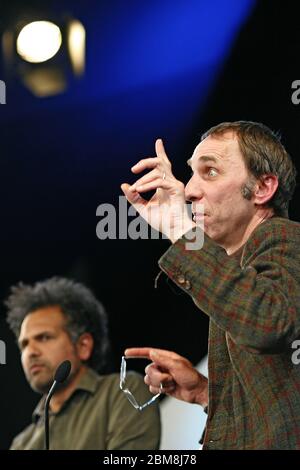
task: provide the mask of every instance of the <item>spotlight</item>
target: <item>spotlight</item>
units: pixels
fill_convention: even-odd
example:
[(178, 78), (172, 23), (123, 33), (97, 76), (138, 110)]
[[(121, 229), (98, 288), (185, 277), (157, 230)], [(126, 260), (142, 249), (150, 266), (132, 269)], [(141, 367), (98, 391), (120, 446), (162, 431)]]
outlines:
[(6, 70), (10, 77), (15, 76), (19, 77), (25, 86), (37, 97), (45, 97), (58, 94), (65, 91), (72, 75), (78, 77), (84, 74), (85, 66), (85, 49), (86, 35), (84, 25), (77, 19), (70, 18), (62, 20), (51, 18), (43, 18), (36, 16), (30, 19), (27, 14), (26, 20), (22, 19), (13, 27), (7, 28), (3, 35), (2, 41)]
[(18, 54), (25, 60), (32, 63), (40, 63), (49, 60), (57, 53), (61, 46), (62, 40), (61, 32), (58, 26), (51, 22), (47, 21), (36, 21), (30, 23), (23, 27), (17, 38), (16, 45)]

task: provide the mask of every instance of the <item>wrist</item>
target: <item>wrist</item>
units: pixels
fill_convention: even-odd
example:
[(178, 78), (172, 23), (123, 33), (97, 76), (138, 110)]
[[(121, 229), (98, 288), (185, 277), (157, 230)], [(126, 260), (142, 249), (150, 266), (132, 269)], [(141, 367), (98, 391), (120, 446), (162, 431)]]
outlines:
[(199, 373), (199, 378), (200, 380), (198, 389), (198, 393), (197, 393), (195, 402), (202, 406), (204, 408), (204, 412), (208, 405), (208, 382), (207, 378), (203, 376)]

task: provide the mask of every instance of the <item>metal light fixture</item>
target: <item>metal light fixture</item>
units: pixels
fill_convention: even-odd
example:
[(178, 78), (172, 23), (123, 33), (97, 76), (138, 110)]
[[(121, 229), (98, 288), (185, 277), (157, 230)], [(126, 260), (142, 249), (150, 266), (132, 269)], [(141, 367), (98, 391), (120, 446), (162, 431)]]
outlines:
[(37, 97), (46, 97), (56, 95), (66, 90), (71, 75), (79, 76), (83, 75), (85, 68), (85, 56), (86, 34), (83, 24), (77, 19), (70, 18), (62, 20), (50, 18), (44, 19), (36, 17), (31, 21), (21, 19), (16, 26), (5, 31), (2, 38), (3, 52), (9, 75), (18, 76), (26, 87)]

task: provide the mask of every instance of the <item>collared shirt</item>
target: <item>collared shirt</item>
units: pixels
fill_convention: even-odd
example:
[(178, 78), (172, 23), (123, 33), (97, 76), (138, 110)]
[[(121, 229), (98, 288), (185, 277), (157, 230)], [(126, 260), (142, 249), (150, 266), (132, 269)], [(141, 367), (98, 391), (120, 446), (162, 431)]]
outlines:
[[(158, 449), (160, 436), (160, 424), (159, 409), (157, 403), (150, 405), (141, 412), (135, 409), (129, 402), (119, 387), (119, 374), (111, 374), (100, 376), (91, 369), (87, 369), (73, 393), (63, 405), (58, 413), (49, 413), (50, 450), (76, 450), (83, 449), (87, 450), (144, 449)], [(33, 412), (32, 423), (20, 434), (14, 439), (11, 445), (11, 450), (44, 450), (44, 411), (45, 397), (43, 397)], [(147, 401), (150, 395), (142, 377), (135, 373), (128, 373), (126, 381), (127, 386), (141, 404)]]
[(203, 449), (300, 449), (300, 368), (292, 359), (294, 341), (300, 339), (300, 224), (280, 217), (274, 217), (265, 221), (254, 230), (242, 250), (241, 259), (226, 254), (225, 250), (204, 234), (204, 246), (199, 250), (187, 250), (185, 237), (177, 241), (160, 259), (160, 267), (178, 286), (191, 296), (196, 304), (210, 318), (208, 366), (209, 404), (207, 426)]

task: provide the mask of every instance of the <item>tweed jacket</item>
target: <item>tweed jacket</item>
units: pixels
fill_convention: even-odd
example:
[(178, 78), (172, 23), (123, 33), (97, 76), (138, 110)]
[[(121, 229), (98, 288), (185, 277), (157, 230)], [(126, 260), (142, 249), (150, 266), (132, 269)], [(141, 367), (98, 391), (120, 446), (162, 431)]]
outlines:
[(300, 224), (280, 217), (272, 217), (259, 225), (250, 236), (239, 257), (228, 256), (224, 250), (204, 234), (204, 246), (197, 251), (187, 250), (185, 236), (175, 242), (159, 261), (160, 267), (175, 283), (189, 294), (200, 309), (210, 317), (208, 367), (209, 400), (208, 417), (203, 449), (300, 449), (300, 364), (295, 359), (295, 347), (300, 348)]

